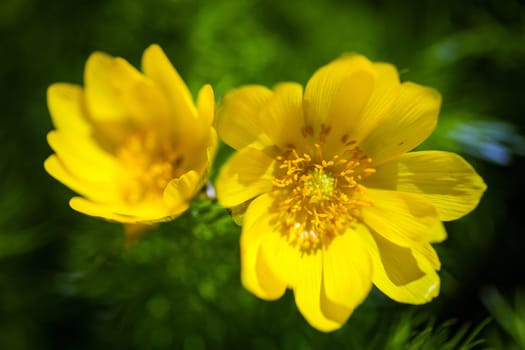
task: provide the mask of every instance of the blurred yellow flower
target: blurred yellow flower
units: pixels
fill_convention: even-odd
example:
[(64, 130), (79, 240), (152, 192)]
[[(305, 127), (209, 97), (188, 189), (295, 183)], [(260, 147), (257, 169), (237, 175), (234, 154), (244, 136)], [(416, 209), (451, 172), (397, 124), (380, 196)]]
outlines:
[(424, 151), (407, 153), (428, 137), (436, 126), (441, 100), (438, 91), (409, 82), (400, 83), (397, 71), (391, 64), (373, 63), (360, 55), (347, 55), (321, 68), (307, 82), (305, 92), (297, 83), (281, 83), (272, 90), (258, 85), (242, 87), (225, 95), (218, 115), (217, 128), (220, 137), (237, 151), (221, 170), (217, 182), (217, 195), (221, 204), (238, 212), (245, 208), (241, 241), (241, 270), (243, 285), (258, 297), (269, 300), (280, 298), (288, 287), (292, 289), (298, 309), (312, 326), (322, 331), (332, 331), (342, 326), (354, 310), (367, 296), (373, 284), (394, 301), (415, 304), (426, 303), (439, 294), (440, 282), (437, 272), (441, 263), (430, 243), (439, 242), (447, 238), (442, 222), (456, 219), (475, 209), (486, 187), (483, 181), (469, 164), (456, 154), (438, 151)]
[(47, 98), (48, 106), (55, 129), (47, 134), (48, 143), (55, 152), (45, 162), (45, 168), (49, 174), (82, 196), (70, 199), (70, 206), (81, 213), (129, 224), (138, 224), (128, 231), (136, 233), (142, 225), (172, 219), (187, 209), (189, 201), (203, 185), (217, 144), (217, 137), (213, 127), (215, 102), (212, 88), (208, 84), (199, 91), (196, 106), (188, 89), (159, 46), (152, 45), (144, 51), (142, 59), (143, 74), (138, 71), (122, 58), (115, 58), (99, 52), (93, 53), (87, 61), (85, 71), (85, 87), (64, 83), (53, 84), (49, 87)]

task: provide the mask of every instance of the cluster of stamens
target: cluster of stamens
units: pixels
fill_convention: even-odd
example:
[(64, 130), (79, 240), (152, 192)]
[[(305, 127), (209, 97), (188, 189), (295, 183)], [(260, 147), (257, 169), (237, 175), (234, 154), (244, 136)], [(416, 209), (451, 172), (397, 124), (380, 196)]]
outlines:
[(179, 175), (181, 164), (183, 160), (181, 156), (177, 155), (172, 146), (159, 142), (159, 139), (153, 133), (138, 133), (130, 135), (124, 144), (120, 147), (116, 153), (117, 156), (127, 172), (128, 181), (123, 181), (123, 199), (128, 203), (133, 204), (142, 200), (146, 197), (155, 196), (161, 196), (169, 181)]
[(329, 243), (336, 236), (343, 233), (354, 222), (358, 220), (361, 208), (370, 204), (363, 196), (365, 188), (359, 183), (363, 178), (374, 173), (374, 169), (369, 167), (372, 159), (367, 156), (346, 135), (341, 138), (341, 151), (334, 155), (328, 157), (325, 153), (325, 141), (331, 130), (323, 126), (317, 139), (313, 138), (313, 128), (304, 128), (303, 133), (307, 146), (305, 152), (300, 152), (292, 145), (288, 146), (281, 155), (277, 157), (278, 164), (273, 184), (277, 194), (275, 207), (278, 211), (279, 219), (283, 226), (282, 231), (291, 245), (296, 246), (304, 253), (310, 253)]

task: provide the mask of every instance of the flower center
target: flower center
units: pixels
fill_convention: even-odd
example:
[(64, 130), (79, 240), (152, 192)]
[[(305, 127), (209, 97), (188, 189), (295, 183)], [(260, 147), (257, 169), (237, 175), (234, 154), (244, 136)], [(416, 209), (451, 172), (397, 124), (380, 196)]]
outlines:
[(127, 171), (128, 181), (123, 182), (123, 197), (124, 201), (130, 204), (134, 204), (146, 198), (160, 197), (170, 180), (180, 175), (180, 166), (183, 160), (181, 156), (177, 155), (171, 146), (160, 142), (159, 138), (152, 133), (136, 133), (129, 136), (121, 147), (117, 150), (116, 154), (122, 164)]
[(305, 190), (309, 192), (311, 201), (321, 201), (330, 199), (334, 192), (334, 178), (322, 168), (315, 168), (310, 171), (304, 181)]
[[(273, 184), (276, 193), (275, 206), (280, 223), (289, 243), (304, 253), (312, 253), (331, 242), (336, 236), (344, 233), (348, 226), (359, 219), (362, 207), (371, 204), (364, 197), (365, 189), (360, 183), (363, 178), (374, 173), (375, 169), (368, 167), (372, 160), (344, 136), (341, 141), (340, 152), (330, 157), (325, 156), (324, 147), (325, 140), (329, 133), (329, 129), (323, 127), (319, 138), (312, 142), (313, 146), (307, 152), (299, 153), (296, 147), (290, 145), (277, 159), (278, 163)], [(307, 129), (303, 134), (307, 138), (312, 137)]]

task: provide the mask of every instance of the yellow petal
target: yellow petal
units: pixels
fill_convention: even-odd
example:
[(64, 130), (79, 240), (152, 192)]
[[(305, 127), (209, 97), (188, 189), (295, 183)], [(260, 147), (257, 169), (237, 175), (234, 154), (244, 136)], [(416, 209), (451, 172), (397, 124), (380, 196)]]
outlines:
[(327, 149), (333, 152), (340, 151), (344, 144), (351, 141), (358, 144), (369, 135), (388, 114), (399, 93), (400, 85), (397, 69), (392, 65), (384, 63), (373, 63), (372, 66), (362, 67), (344, 80), (338, 92), (334, 97), (334, 102), (330, 113), (332, 117), (330, 122), (331, 132), (327, 140)]
[(429, 232), (427, 238), (428, 238), (428, 242), (435, 243), (444, 241), (447, 237), (447, 234), (446, 229), (442, 222), (440, 222), (435, 225), (432, 228)]
[(286, 289), (286, 284), (281, 280), (275, 277), (272, 270), (261, 257), (260, 250), (262, 240), (268, 235), (275, 231), (275, 227), (270, 221), (269, 212), (270, 208), (273, 203), (273, 198), (266, 194), (259, 197), (252, 201), (247, 210), (244, 220), (244, 224), (240, 242), (241, 258), (241, 279), (244, 287), (261, 299), (269, 300), (273, 300), (282, 296)]
[(174, 142), (168, 138), (173, 136), (173, 118), (167, 99), (158, 86), (153, 83), (153, 81), (141, 77), (127, 86), (123, 86), (119, 95), (114, 98), (120, 100), (128, 113), (129, 118), (133, 121), (135, 127), (144, 128), (151, 130), (155, 130), (156, 135), (168, 141)]
[(324, 285), (324, 281), (322, 281), (321, 289), (320, 302), (321, 313), (328, 319), (333, 321), (340, 325), (336, 328), (332, 328), (325, 331), (335, 330), (341, 327), (347, 321), (354, 310), (349, 308), (344, 305), (335, 303), (327, 297), (326, 293), (326, 289)]
[[(271, 229), (265, 229), (268, 233), (260, 240), (259, 261), (262, 265), (267, 267), (267, 273), (271, 274), (273, 283), (278, 286), (286, 286), (295, 290), (298, 288), (310, 288), (304, 285), (304, 278), (301, 278), (300, 271), (302, 271), (303, 265), (306, 258), (306, 254), (300, 252), (298, 248), (293, 246), (287, 241), (285, 232), (278, 232), (274, 222), (275, 217), (269, 216), (264, 219), (256, 222), (257, 226), (271, 227)], [(312, 325), (317, 328), (326, 331), (333, 330), (340, 327), (348, 318), (353, 310), (346, 306), (349, 305), (347, 301), (338, 304), (327, 298), (324, 287), (316, 287), (311, 293), (318, 293), (315, 305), (307, 305), (299, 309)], [(308, 293), (301, 290), (299, 298), (303, 297)], [(266, 209), (269, 211), (274, 202), (269, 201), (270, 208)], [(369, 274), (368, 282), (371, 286), (371, 278)], [(317, 283), (324, 284), (323, 280)], [(300, 299), (302, 303), (307, 301)], [(316, 253), (321, 256), (322, 252)], [(320, 317), (321, 321), (315, 319)], [(322, 258), (319, 263), (323, 263)]]
[(162, 90), (170, 103), (172, 113), (177, 117), (172, 119), (176, 130), (179, 130), (181, 135), (183, 135), (193, 128), (197, 117), (197, 110), (194, 104), (190, 91), (180, 76), (170, 62), (161, 48), (157, 45), (151, 45), (145, 51), (142, 58), (142, 65), (145, 75), (152, 79)]
[(371, 261), (366, 247), (358, 236), (362, 233), (358, 231), (367, 229), (360, 225), (354, 228), (348, 229), (345, 233), (334, 238), (323, 251), (323, 269), (324, 287), (327, 299), (345, 307), (349, 310), (354, 310), (368, 295), (372, 285), (372, 272)]
[(184, 145), (178, 149), (182, 153), (185, 163), (184, 167), (189, 170), (197, 168), (202, 169), (206, 165), (207, 157), (206, 149), (210, 144), (210, 133), (212, 124), (210, 119), (214, 106), (212, 87), (206, 86), (201, 89), (199, 98), (200, 110), (195, 106), (192, 96), (188, 88), (161, 48), (157, 45), (152, 45), (145, 50), (142, 59), (142, 65), (145, 75), (153, 80), (160, 88), (166, 97), (171, 108), (171, 122), (176, 133), (171, 137), (176, 139), (179, 145)]
[[(307, 83), (304, 96), (305, 125), (312, 127), (315, 134), (317, 135), (321, 129), (321, 124), (328, 125), (332, 119), (338, 122), (343, 118), (350, 118), (361, 110), (363, 104), (369, 95), (373, 84), (373, 78), (368, 73), (372, 71), (372, 64), (364, 56), (356, 55), (346, 55), (322, 67), (316, 71)], [(363, 84), (363, 90), (359, 91), (358, 84)], [(336, 112), (338, 116), (332, 116), (331, 112)], [(344, 116), (345, 112), (349, 112), (350, 116)], [(344, 110), (350, 106), (349, 111)], [(355, 107), (351, 103), (356, 103)]]
[(91, 139), (87, 137), (79, 137), (74, 134), (57, 131), (50, 131), (47, 136), (48, 143), (69, 171), (76, 177), (90, 181), (104, 181), (111, 182), (116, 181), (117, 178), (123, 171), (116, 158), (104, 151)]
[[(286, 233), (279, 231), (279, 226), (275, 219), (275, 213), (271, 209), (274, 205), (274, 200), (271, 194), (265, 194), (252, 201), (246, 215), (241, 242), (241, 267), (243, 283), (246, 288), (261, 298), (271, 300), (280, 297), (287, 287), (293, 287), (296, 303), (301, 313), (310, 324), (317, 329), (326, 332), (340, 328), (348, 318), (353, 310), (348, 304), (352, 304), (357, 300), (352, 296), (359, 294), (358, 299), (363, 291), (356, 291), (360, 284), (354, 282), (353, 294), (348, 295), (350, 302), (342, 298), (341, 303), (337, 303), (327, 297), (323, 279), (323, 250), (310, 254), (302, 253), (286, 241)], [(357, 267), (365, 270), (368, 268), (368, 291), (371, 285), (370, 264), (368, 256), (366, 261)], [(340, 269), (339, 277), (350, 277), (346, 272)], [(331, 267), (335, 262), (333, 255), (327, 258)], [(338, 286), (330, 286), (330, 292)], [(368, 253), (363, 249), (360, 256)], [(339, 252), (343, 251), (345, 247), (341, 247)], [(359, 245), (360, 241), (352, 241)]]
[(112, 98), (116, 101), (120, 99), (123, 93), (127, 93), (129, 90), (133, 89), (135, 85), (147, 82), (149, 86), (154, 85), (151, 80), (147, 80), (141, 72), (140, 72), (128, 62), (124, 59), (120, 57), (116, 57), (112, 59), (111, 65), (108, 70), (108, 74), (105, 78), (107, 79), (112, 93)]
[(329, 111), (328, 120), (328, 124), (336, 131), (343, 129), (343, 131), (356, 124), (356, 120), (361, 116), (364, 108), (368, 103), (375, 86), (376, 78), (374, 71), (371, 67), (364, 67), (359, 70), (352, 71), (351, 73), (346, 75), (340, 83), (340, 85), (333, 95)]
[(122, 215), (114, 212), (114, 207), (110, 205), (110, 206), (91, 201), (81, 197), (72, 197), (69, 203), (72, 209), (87, 215), (124, 223), (137, 223), (141, 221), (134, 216)]
[(215, 129), (213, 127), (210, 131), (210, 139), (206, 149), (207, 161), (206, 166), (205, 164), (206, 170), (206, 174), (209, 167), (210, 169), (212, 165), (217, 152), (218, 142), (218, 137)]
[(109, 72), (111, 74), (107, 77), (110, 81), (110, 84), (113, 88), (116, 93), (120, 92), (122, 88), (127, 88), (128, 86), (132, 86), (138, 82), (145, 80), (144, 75), (140, 72), (127, 61), (120, 57), (114, 57), (111, 68)]
[[(297, 247), (293, 247), (285, 238), (285, 234), (274, 230), (265, 237), (261, 245), (260, 257), (273, 273), (275, 277), (285, 285), (291, 288), (297, 284), (297, 272), (301, 262), (300, 253)], [(272, 220), (271, 216), (268, 220)]]
[(73, 197), (69, 203), (71, 208), (84, 214), (109, 220), (125, 223), (151, 223), (169, 220), (183, 212), (188, 208), (188, 204), (183, 204), (178, 207), (167, 208), (162, 201), (154, 201), (144, 202), (137, 205), (128, 205), (124, 203), (99, 203), (79, 197)]
[(56, 179), (74, 191), (90, 199), (101, 202), (109, 202), (117, 200), (120, 196), (118, 189), (112, 181), (108, 182), (98, 182), (89, 178), (85, 179), (81, 179), (70, 172), (61, 160), (55, 155), (51, 155), (44, 163), (44, 167), (47, 172)]
[(218, 111), (217, 128), (219, 135), (223, 141), (235, 149), (240, 150), (255, 141), (264, 132), (261, 117), (260, 110), (263, 109), (273, 94), (271, 90), (263, 86), (255, 85), (250, 85), (228, 92), (222, 99), (221, 106)]
[(369, 135), (361, 142), (359, 146), (364, 152), (364, 153), (372, 158), (373, 164), (377, 165), (396, 157), (416, 147), (430, 135), (434, 129), (436, 125), (441, 102), (441, 97), (437, 91), (432, 89), (408, 82), (401, 84), (398, 95), (389, 112)]
[(286, 284), (276, 277), (274, 272), (265, 262), (265, 260), (261, 258), (262, 253), (259, 247), (255, 266), (257, 278), (260, 285), (264, 291), (265, 294), (264, 299), (269, 300), (275, 300), (281, 297), (285, 294), (286, 288)]
[(178, 150), (182, 155), (185, 161), (184, 166), (187, 169), (194, 169), (202, 173), (209, 167), (214, 157), (217, 145), (217, 137), (215, 129), (213, 128), (215, 103), (214, 98), (213, 91), (210, 85), (205, 85), (200, 89), (197, 100), (198, 118), (193, 121), (191, 128), (183, 130), (179, 130), (175, 137), (181, 146)]
[(423, 151), (404, 154), (397, 161), (389, 162), (376, 168), (376, 173), (367, 179), (367, 186), (396, 190), (421, 194), (435, 207), (439, 215), (440, 220), (447, 221), (457, 219), (467, 214), (477, 206), (486, 186), (482, 179), (470, 165), (461, 157), (454, 153), (439, 151)]
[(440, 280), (435, 270), (436, 263), (429, 260), (426, 255), (420, 252), (426, 249), (416, 245), (412, 248), (402, 247), (397, 245), (377, 234), (362, 235), (363, 240), (367, 245), (373, 264), (373, 281), (377, 288), (392, 299), (398, 302), (414, 304), (422, 304), (428, 302), (439, 294), (440, 284)]
[(172, 130), (172, 122), (168, 114), (168, 106), (164, 97), (158, 88), (123, 58), (116, 58), (100, 53), (94, 53), (89, 58), (86, 64), (85, 77), (85, 93), (86, 109), (90, 119), (93, 123), (97, 138), (109, 149), (121, 144), (130, 133), (142, 128), (155, 128), (160, 131), (159, 136), (164, 137)]
[(126, 110), (115, 98), (116, 89), (111, 80), (115, 62), (113, 57), (103, 53), (95, 52), (88, 59), (86, 64), (84, 80), (85, 80), (85, 86), (86, 106), (91, 116), (97, 119), (108, 121), (120, 121), (127, 119)]
[(220, 203), (226, 207), (233, 207), (253, 198), (258, 195), (272, 190), (272, 185), (274, 166), (274, 161), (264, 153), (250, 147), (246, 147), (232, 156), (221, 169), (216, 184), (217, 195)]
[(187, 172), (179, 177), (171, 180), (166, 187), (163, 193), (163, 197), (168, 207), (178, 207), (185, 206), (187, 209), (188, 203), (198, 190), (199, 190), (198, 185), (200, 181), (201, 176), (196, 171), (192, 170)]
[(377, 79), (376, 73), (371, 67), (366, 66), (354, 71), (347, 75), (341, 82), (340, 86), (333, 96), (332, 106), (331, 104), (327, 124), (332, 128), (326, 142), (328, 151), (333, 153), (338, 152), (343, 147), (345, 142), (352, 141), (358, 141), (365, 137), (370, 129), (369, 125), (372, 124), (373, 119), (378, 117), (375, 115), (364, 120), (365, 107), (368, 105), (376, 87)]
[(215, 99), (213, 90), (210, 84), (205, 84), (199, 91), (197, 99), (197, 108), (199, 115), (199, 120), (205, 127), (209, 128), (213, 125), (215, 118)]
[(412, 246), (412, 251), (415, 256), (424, 258), (426, 262), (430, 263), (434, 270), (439, 270), (441, 267), (441, 263), (438, 256), (436, 251), (430, 243), (423, 242)]
[[(216, 144), (217, 140), (213, 130), (209, 129), (209, 135), (206, 139), (202, 138), (199, 140), (190, 141), (189, 138), (186, 143), (182, 143), (175, 151), (180, 152), (183, 161), (181, 165), (181, 169), (189, 170), (193, 169), (202, 174), (205, 174), (210, 165), (210, 160), (212, 160), (215, 153)], [(187, 134), (188, 138), (191, 134)]]
[(297, 283), (294, 287), (294, 293), (295, 301), (299, 310), (303, 316), (311, 326), (321, 331), (326, 332), (332, 331), (340, 328), (342, 324), (341, 320), (335, 320), (328, 317), (324, 312), (321, 304), (322, 282), (322, 277), (323, 273), (322, 269), (323, 265), (322, 251), (319, 250), (311, 254), (302, 254), (299, 265), (296, 278)]
[(81, 197), (72, 197), (69, 203), (72, 209), (87, 215), (101, 218), (122, 223), (143, 223), (147, 222), (152, 223), (164, 220), (167, 216), (161, 208), (152, 204), (147, 206), (143, 205), (139, 207), (127, 207), (122, 204), (117, 204), (113, 203), (109, 204), (98, 203)]
[(435, 208), (422, 197), (409, 193), (371, 189), (367, 189), (365, 193), (365, 198), (371, 201), (371, 205), (363, 208), (362, 213), (363, 220), (371, 229), (390, 241), (402, 246), (409, 246), (414, 242), (429, 242), (434, 233), (434, 227), (440, 223)]
[(382, 63), (374, 63), (373, 68), (375, 75), (375, 82), (374, 87), (367, 104), (348, 130), (348, 139), (353, 140), (359, 143), (365, 137), (387, 116), (390, 111), (393, 104), (396, 100), (399, 94), (400, 86), (399, 76), (396, 68), (390, 64)]
[(63, 83), (58, 83), (50, 86), (47, 91), (47, 104), (54, 125), (58, 130), (62, 132), (75, 134), (79, 137), (89, 135), (92, 130), (91, 126), (86, 119), (84, 112), (84, 97), (82, 88), (75, 85)]
[[(156, 135), (167, 142), (173, 142), (174, 119), (168, 99), (161, 88), (152, 80), (146, 77), (123, 58), (118, 57), (113, 59), (112, 65), (109, 69), (107, 78), (111, 89), (113, 103), (120, 106), (126, 112), (119, 120), (120, 124), (110, 123), (114, 120), (107, 120), (104, 115), (93, 114), (92, 117), (102, 129), (115, 128), (134, 131), (136, 129), (145, 128), (151, 130), (155, 130)], [(107, 134), (111, 134), (116, 131), (111, 130), (102, 130)], [(119, 142), (118, 138), (113, 142)]]
[(302, 132), (304, 125), (304, 119), (302, 102), (303, 100), (302, 86), (296, 83), (280, 83), (274, 89), (274, 93), (260, 111), (260, 124), (263, 131), (268, 136), (272, 143), (284, 148), (290, 145), (300, 146), (303, 142)]

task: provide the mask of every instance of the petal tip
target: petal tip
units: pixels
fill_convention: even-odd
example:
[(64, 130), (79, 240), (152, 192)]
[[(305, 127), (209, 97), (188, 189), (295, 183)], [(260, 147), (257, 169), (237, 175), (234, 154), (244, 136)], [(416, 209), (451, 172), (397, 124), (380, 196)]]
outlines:
[(54, 176), (53, 174), (55, 173), (55, 169), (58, 165), (58, 159), (56, 155), (54, 154), (50, 156), (44, 161), (43, 166), (45, 170), (49, 175)]
[(153, 43), (146, 48), (143, 55), (144, 57), (149, 56), (157, 56), (157, 57), (161, 55), (164, 56), (166, 56), (164, 51), (161, 47), (161, 46), (155, 43)]

